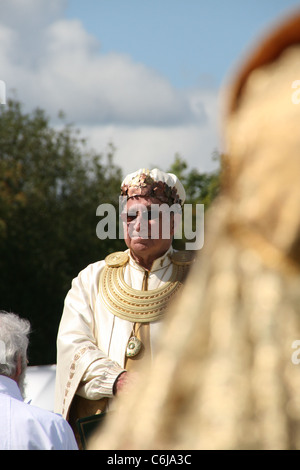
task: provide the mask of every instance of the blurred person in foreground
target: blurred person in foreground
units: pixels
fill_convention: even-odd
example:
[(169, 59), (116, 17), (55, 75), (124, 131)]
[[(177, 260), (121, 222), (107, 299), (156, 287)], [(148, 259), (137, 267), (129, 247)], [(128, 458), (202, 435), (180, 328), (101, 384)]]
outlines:
[(30, 324), (27, 320), (23, 319), (12, 313), (0, 312), (0, 429), (0, 450), (74, 450), (78, 449), (72, 429), (63, 418), (47, 410), (23, 402), (24, 392), (24, 380), (26, 376), (28, 341), (29, 343)]
[(236, 72), (226, 91), (227, 103), (224, 126), (225, 144), (220, 195), (206, 217), (205, 245), (190, 273), (180, 299), (164, 324), (164, 336), (147, 382), (137, 384), (131, 395), (120, 400), (118, 413), (90, 443), (89, 449), (300, 449), (300, 167), (300, 11), (296, 12), (257, 41), (256, 47)]
[(73, 281), (72, 286), (66, 297), (63, 313), (58, 333), (57, 346), (56, 409), (70, 422), (76, 434), (78, 419), (110, 411), (114, 405), (115, 398), (127, 391), (130, 384), (135, 382), (138, 373), (149, 374), (152, 360), (156, 352), (156, 340), (160, 333), (162, 321), (167, 304), (177, 296), (192, 260), (189, 252), (173, 250), (172, 243), (176, 222), (176, 208), (180, 212), (185, 199), (185, 191), (181, 183), (175, 175), (155, 169), (151, 170), (141, 169), (125, 177), (121, 187), (122, 205), (122, 221), (124, 229), (124, 239), (128, 249), (124, 251), (110, 254), (103, 260), (95, 262), (83, 269)]

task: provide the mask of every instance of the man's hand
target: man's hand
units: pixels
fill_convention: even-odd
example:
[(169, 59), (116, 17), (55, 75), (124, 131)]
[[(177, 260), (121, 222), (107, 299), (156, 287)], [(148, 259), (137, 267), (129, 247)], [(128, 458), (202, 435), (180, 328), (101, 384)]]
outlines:
[(114, 395), (118, 395), (120, 392), (124, 393), (131, 385), (137, 381), (138, 374), (134, 372), (130, 372), (124, 371), (118, 377), (115, 382), (114, 387)]

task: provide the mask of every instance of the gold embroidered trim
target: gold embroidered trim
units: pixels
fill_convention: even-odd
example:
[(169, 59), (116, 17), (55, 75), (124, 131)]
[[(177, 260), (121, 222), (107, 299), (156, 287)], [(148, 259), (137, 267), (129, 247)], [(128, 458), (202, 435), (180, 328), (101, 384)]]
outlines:
[(190, 266), (195, 260), (195, 252), (189, 251), (185, 251), (181, 250), (183, 251), (178, 251), (174, 252), (170, 255), (171, 261), (172, 259), (173, 264), (185, 266)]
[(127, 263), (129, 259), (129, 255), (125, 252), (114, 252), (107, 256), (106, 255), (105, 261), (106, 265), (110, 266), (111, 267), (118, 267), (122, 266)]
[(65, 412), (66, 399), (69, 392), (69, 390), (71, 386), (71, 382), (73, 378), (75, 373), (76, 365), (79, 360), (87, 350), (93, 350), (98, 349), (94, 346), (85, 346), (79, 350), (74, 356), (73, 360), (70, 367), (69, 378), (66, 385), (64, 397), (63, 401), (63, 405), (62, 414), (66, 413)]
[(99, 283), (99, 292), (105, 305), (111, 313), (120, 318), (133, 322), (152, 322), (158, 320), (165, 312), (167, 306), (171, 299), (182, 286), (182, 281), (186, 272), (186, 267), (181, 265), (173, 265), (173, 272), (169, 281), (159, 288), (147, 291), (141, 291), (133, 288), (127, 285), (124, 279), (124, 266), (115, 267), (105, 266), (101, 273)]

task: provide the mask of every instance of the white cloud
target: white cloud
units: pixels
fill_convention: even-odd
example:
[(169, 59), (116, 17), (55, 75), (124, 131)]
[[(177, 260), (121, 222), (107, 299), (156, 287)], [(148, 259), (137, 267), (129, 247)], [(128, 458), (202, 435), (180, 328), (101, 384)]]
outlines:
[(167, 168), (177, 151), (192, 165), (206, 170), (211, 163), (211, 153), (217, 147), (216, 127), (217, 100), (214, 92), (200, 89), (185, 91), (175, 89), (168, 80), (142, 64), (134, 62), (129, 56), (118, 54), (103, 54), (98, 40), (87, 32), (79, 20), (66, 20), (64, 16), (65, 0), (8, 0), (0, 0), (1, 6), (0, 29), (0, 78), (6, 82), (7, 90), (14, 89), (27, 110), (38, 106), (43, 108), (54, 120), (60, 109), (65, 112), (68, 120), (74, 123), (98, 150), (112, 140), (118, 149), (117, 162), (127, 171), (134, 171), (136, 166), (147, 166), (155, 162)]
[(144, 124), (154, 123), (158, 125), (186, 120), (193, 119), (193, 114), (186, 97), (174, 90), (168, 82), (151, 71), (141, 64), (134, 63), (129, 57), (116, 54), (102, 55), (94, 39), (88, 36), (78, 21), (60, 21), (50, 26), (47, 32), (48, 48), (41, 77), (41, 90), (45, 89), (45, 76), (50, 87), (56, 85), (57, 91), (50, 95), (51, 89), (39, 99), (48, 107), (56, 109), (60, 107), (77, 121), (100, 123), (105, 124), (109, 123)]
[(217, 148), (214, 130), (210, 126), (200, 127), (195, 124), (181, 126), (155, 127), (147, 126), (131, 127), (123, 126), (91, 126), (82, 128), (82, 134), (88, 137), (90, 145), (94, 150), (105, 153), (108, 142), (112, 142), (116, 148), (116, 156), (118, 164), (123, 168), (125, 173), (130, 173), (142, 167), (158, 167), (163, 170), (167, 170), (173, 162), (175, 154), (179, 154), (183, 159), (187, 161), (190, 167), (194, 167), (204, 172), (210, 171), (216, 167), (216, 163), (212, 159), (212, 154)]
[(32, 31), (33, 26), (42, 28), (60, 18), (63, 14), (69, 0), (1, 0), (0, 4), (1, 8), (1, 23), (2, 23), (15, 28), (19, 31)]

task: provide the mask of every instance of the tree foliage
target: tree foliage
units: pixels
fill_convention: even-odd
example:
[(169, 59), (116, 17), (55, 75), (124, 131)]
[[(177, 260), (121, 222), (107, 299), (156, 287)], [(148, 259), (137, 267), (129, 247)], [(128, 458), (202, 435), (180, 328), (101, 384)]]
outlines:
[(96, 236), (96, 208), (103, 202), (117, 204), (121, 178), (121, 170), (113, 164), (113, 147), (109, 146), (104, 164), (104, 156), (88, 152), (83, 141), (71, 126), (64, 125), (61, 130), (52, 129), (44, 112), (39, 109), (30, 114), (23, 114), (20, 103), (11, 100), (2, 111), (0, 117), (0, 278), (0, 291), (1, 309), (13, 311), (31, 320), (33, 330), (29, 355), (31, 363), (55, 363), (56, 338), (57, 330), (63, 307), (63, 301), (72, 279), (88, 264), (102, 258), (111, 251), (120, 248), (120, 243), (117, 239), (100, 241)]
[[(189, 170), (187, 163), (177, 154), (171, 167), (167, 170), (173, 173), (181, 180), (186, 192), (186, 198), (185, 205), (189, 203), (192, 207), (192, 231), (196, 233), (199, 228), (202, 229), (197, 222), (197, 205), (202, 204), (204, 205), (204, 212), (208, 209), (219, 192), (220, 170), (217, 169), (209, 173), (201, 173), (195, 168)], [(184, 208), (183, 211), (183, 223), (182, 238), (174, 240), (174, 247), (178, 249), (184, 249), (187, 242), (193, 241), (186, 239), (184, 225)], [(220, 160), (220, 155), (216, 152), (213, 156), (214, 160)]]
[[(206, 209), (208, 208), (218, 193), (219, 187), (219, 169), (213, 171), (209, 173), (201, 173), (196, 168), (188, 169), (188, 165), (186, 161), (181, 158), (177, 153), (169, 170), (167, 170), (177, 175), (184, 187), (186, 192), (186, 203), (194, 204), (198, 203), (204, 204)], [(212, 158), (215, 160), (219, 160), (220, 156), (216, 151)]]

